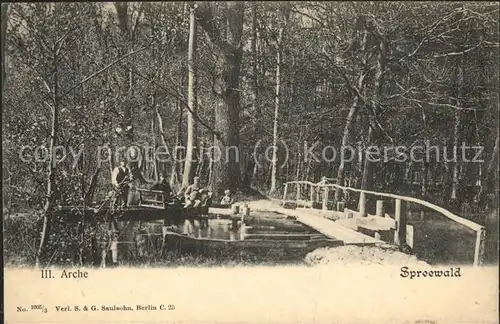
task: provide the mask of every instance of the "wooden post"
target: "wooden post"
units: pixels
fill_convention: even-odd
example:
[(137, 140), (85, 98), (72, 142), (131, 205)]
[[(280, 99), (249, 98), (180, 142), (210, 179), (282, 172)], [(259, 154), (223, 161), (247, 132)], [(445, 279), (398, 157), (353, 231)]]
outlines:
[(310, 195), (311, 207), (312, 209), (315, 201), (314, 200), (314, 186), (312, 185), (310, 185)]
[(248, 206), (244, 206), (246, 207), (243, 207), (243, 211), (241, 217), (239, 221), (237, 219), (236, 223), (232, 223), (236, 225), (236, 230), (238, 226), (238, 222), (240, 222), (240, 240), (244, 240), (247, 232), (246, 228), (248, 227), (246, 226), (245, 225), (245, 216), (247, 215), (246, 213), (247, 209), (249, 212)]
[(486, 233), (484, 228), (482, 228), (482, 229), (476, 232), (476, 240), (474, 258), (474, 266), (478, 266), (482, 264), (483, 262), (484, 250), (485, 246), (485, 235)]
[(231, 208), (231, 212), (234, 216), (235, 215), (239, 213), (239, 206), (237, 205), (232, 205)]
[(93, 231), (91, 235), (91, 245), (92, 261), (92, 265), (95, 266), (99, 266), (99, 253), (98, 255), (99, 249), (99, 244), (97, 240), (96, 233), (96, 231)]
[(415, 244), (414, 226), (408, 225), (406, 227), (406, 244), (411, 248), (413, 248)]
[(285, 183), (285, 185), (283, 197), (283, 206), (285, 205), (287, 194), (288, 187), (288, 183)]
[(162, 257), (166, 251), (167, 247), (167, 243), (166, 236), (168, 232), (168, 227), (164, 225), (162, 227), (162, 235), (161, 252)]
[(201, 233), (200, 228), (201, 230), (201, 226), (202, 220), (200, 219), (194, 219), (193, 218), (192, 223), (193, 232), (196, 238), (199, 238)]
[(296, 196), (297, 208), (298, 206), (298, 200), (300, 199), (301, 195), (301, 190), (300, 185), (302, 184), (298, 183), (295, 185), (297, 186), (296, 189)]
[(327, 204), (328, 202), (329, 191), (329, 187), (324, 187), (323, 189), (324, 191), (322, 205), (322, 210), (327, 210), (328, 208)]
[(406, 244), (406, 226), (407, 224), (405, 206), (404, 207), (405, 202), (399, 199), (395, 199), (395, 216), (396, 228), (395, 232), (394, 241), (396, 245), (402, 245)]
[(238, 225), (237, 227), (239, 219), (234, 217), (230, 220), (232, 220), (231, 228), (233, 231), (237, 231), (238, 227)]
[(112, 255), (112, 259), (113, 265), (117, 265), (118, 263), (118, 232), (113, 232), (112, 235), (112, 239), (110, 248)]
[(245, 226), (245, 225), (242, 220), (240, 228), (240, 240), (244, 240), (248, 231), (247, 228), (249, 226)]
[(344, 210), (344, 202), (338, 202), (336, 203), (337, 211), (341, 211)]
[(359, 209), (359, 213), (360, 217), (365, 217), (366, 215), (366, 200), (365, 193), (363, 192), (361, 192), (360, 195), (358, 207)]
[(384, 211), (383, 200), (377, 200), (376, 203), (376, 216), (383, 217), (384, 217)]

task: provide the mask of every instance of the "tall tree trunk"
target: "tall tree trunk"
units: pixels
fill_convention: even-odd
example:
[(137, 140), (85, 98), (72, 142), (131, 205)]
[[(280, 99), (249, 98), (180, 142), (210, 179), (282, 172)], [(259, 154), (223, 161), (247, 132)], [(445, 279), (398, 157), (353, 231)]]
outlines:
[[(483, 165), (481, 164), (477, 164), (479, 165), (476, 165), (477, 170), (476, 177), (476, 185), (479, 189), (477, 194), (479, 198), (483, 188), (483, 181), (482, 177), (483, 169)], [(476, 145), (481, 146), (481, 138), (479, 132), (479, 128), (478, 121), (477, 112), (478, 111), (474, 110), (474, 121), (475, 135)]]
[(77, 261), (80, 267), (82, 267), (84, 263), (85, 239), (85, 232), (86, 222), (85, 222), (87, 210), (86, 190), (86, 181), (85, 176), (86, 172), (85, 167), (85, 152), (83, 152), (79, 162), (81, 170), (80, 184), (81, 192), (82, 209), (82, 213), (80, 221), (78, 225), (78, 232), (80, 240), (79, 240), (77, 257), (78, 257)]
[(279, 137), (278, 131), (281, 94), (281, 78), (282, 54), (283, 56), (282, 47), (283, 37), (289, 16), (288, 5), (278, 8), (279, 23), (280, 25), (277, 38), (276, 71), (275, 78), (276, 82), (275, 89), (275, 103), (273, 127), (273, 146), (271, 170), (271, 184), (269, 192), (270, 196), (276, 192), (277, 181), (278, 149), (277, 145)]
[(225, 3), (226, 9), (226, 26), (219, 31), (216, 25), (212, 10), (212, 3), (202, 3), (196, 13), (200, 25), (203, 29), (210, 41), (218, 49), (219, 69), (219, 83), (221, 90), (220, 95), (223, 101), (215, 107), (215, 119), (216, 131), (220, 136), (216, 139), (214, 145), (220, 151), (222, 158), (215, 160), (213, 166), (213, 190), (217, 192), (226, 188), (235, 189), (240, 186), (240, 180), (239, 145), (240, 141), (239, 130), (240, 96), (240, 73), (243, 49), (242, 37), (244, 18), (244, 2)]
[[(424, 200), (427, 195), (428, 179), (428, 173), (429, 167), (428, 169), (429, 164), (425, 158), (422, 164), (422, 170), (421, 185), (421, 189), (420, 196), (424, 198)], [(426, 116), (425, 111), (426, 110), (422, 109), (422, 119), (424, 138), (424, 143), (428, 143), (427, 131)]]
[(94, 173), (91, 178), (90, 182), (85, 194), (85, 200), (87, 205), (89, 205), (92, 203), (98, 182), (99, 175), (101, 171), (101, 167), (98, 167), (94, 172)]
[[(183, 114), (182, 104), (179, 100), (177, 103), (178, 118), (176, 128), (176, 134), (175, 145), (178, 147), (182, 147), (182, 132)], [(178, 161), (180, 157), (177, 149), (175, 152), (175, 156), (172, 156), (171, 169), (171, 175), (170, 184), (173, 186), (177, 186), (179, 183), (180, 176), (179, 172)]]
[(197, 138), (197, 124), (194, 116), (197, 112), (197, 94), (196, 55), (196, 29), (195, 8), (194, 6), (190, 8), (190, 26), (188, 52), (188, 105), (190, 109), (187, 114), (188, 121), (187, 138), (187, 145), (183, 176), (182, 186), (185, 187), (192, 183), (197, 167), (197, 160), (196, 155), (198, 143)]
[(49, 146), (49, 153), (51, 151), (48, 168), (48, 174), (46, 194), (46, 201), (44, 209), (44, 215), (39, 247), (36, 255), (35, 266), (40, 267), (41, 263), (46, 261), (46, 251), (51, 225), (54, 200), (56, 163), (55, 158), (55, 154), (53, 154), (57, 141), (57, 136), (59, 125), (59, 100), (58, 77), (58, 72), (57, 65), (58, 59), (55, 47), (54, 49), (52, 72), (53, 79), (52, 80), (52, 110), (51, 132)]
[[(163, 124), (163, 120), (160, 114), (158, 107), (155, 103), (154, 107), (156, 115), (157, 120), (158, 128), (160, 135), (161, 144), (166, 152), (168, 151), (171, 154), (174, 153), (169, 150), (168, 150), (168, 146), (164, 129)], [(174, 174), (176, 174), (175, 162), (177, 157), (171, 156), (169, 157), (172, 162), (173, 168), (171, 176), (171, 180), (170, 182), (171, 184), (175, 184), (177, 182), (172, 182), (172, 180), (177, 180), (177, 178), (173, 179), (172, 178)]]
[(446, 148), (446, 155), (443, 154), (444, 169), (443, 182), (443, 194), (442, 203), (444, 203), (449, 207), (450, 198), (452, 183), (452, 169), (449, 161), (446, 157), (449, 153), (449, 138), (445, 138), (444, 140), (443, 138), (443, 147)]
[(278, 40), (278, 46), (276, 60), (277, 60), (276, 69), (276, 73), (275, 80), (276, 78), (275, 97), (275, 104), (273, 126), (273, 149), (272, 153), (271, 176), (271, 184), (269, 193), (270, 195), (274, 194), (276, 190), (277, 174), (277, 163), (278, 158), (277, 154), (278, 148), (277, 146), (278, 142), (278, 134), (279, 112), (280, 102), (281, 80), (281, 76), (280, 72), (281, 66), (281, 41), (283, 34), (284, 27), (281, 27), (279, 31)]
[[(123, 118), (121, 124), (124, 133), (125, 145), (131, 145), (134, 139), (133, 121), (133, 91), (134, 87), (133, 70), (133, 64), (125, 64), (123, 71), (123, 82), (126, 95), (123, 95), (126, 99), (124, 103), (123, 112)], [(114, 4), (117, 15), (118, 22), (122, 38), (122, 45), (119, 50), (121, 56), (125, 55), (128, 49), (133, 47), (132, 33), (128, 15), (129, 9), (129, 2), (115, 2)]]
[(303, 163), (302, 159), (301, 158), (300, 152), (297, 152), (296, 155), (297, 164), (295, 177), (294, 180), (296, 181), (300, 180), (301, 166)]
[[(210, 153), (209, 168), (209, 172), (208, 183), (211, 189), (212, 188), (213, 190), (214, 186), (214, 156), (215, 152), (212, 150)], [(217, 139), (214, 133), (213, 137), (212, 145), (213, 143), (213, 147), (215, 147), (215, 144), (217, 140)]]
[[(368, 157), (366, 152), (364, 162), (363, 176), (362, 177), (361, 189), (368, 190), (370, 190), (372, 186), (372, 179), (373, 175), (372, 173), (373, 169), (371, 165), (372, 163)], [(373, 129), (372, 125), (369, 125), (368, 132), (368, 137), (367, 141), (370, 146), (373, 141)]]
[[(379, 136), (382, 130), (377, 125), (377, 116), (379, 109), (379, 102), (382, 85), (384, 80), (383, 76), (385, 71), (385, 66), (387, 46), (386, 42), (383, 36), (379, 35), (380, 39), (379, 42), (377, 58), (377, 62), (374, 79), (374, 86), (373, 95), (371, 101), (372, 112), (369, 118), (369, 127), (368, 146), (373, 144), (378, 145), (379, 143), (378, 134)], [(364, 171), (363, 174), (362, 189), (368, 190), (372, 189), (374, 169), (375, 166), (370, 159), (365, 159)]]
[(307, 159), (307, 163), (306, 170), (305, 174), (302, 180), (306, 181), (310, 181), (309, 179), (311, 168), (311, 159)]
[(424, 198), (427, 196), (428, 184), (428, 163), (424, 161), (423, 163), (422, 161), (422, 168), (421, 185), (420, 196)]
[[(8, 15), (8, 3), (4, 3), (6, 4), (1, 4), (1, 61), (1, 71), (2, 93), (2, 98), (4, 93), (6, 76), (6, 59), (5, 55), (6, 51), (5, 52), (6, 40), (7, 25)], [(4, 111), (4, 100), (2, 100), (2, 113), (7, 122), (8, 121), (10, 113)]]
[(252, 5), (252, 38), (251, 42), (252, 54), (252, 83), (253, 89), (252, 100), (253, 110), (258, 117), (260, 113), (259, 94), (259, 77), (258, 73), (259, 55), (257, 46), (259, 33), (257, 27), (257, 9), (258, 3), (254, 2)]
[(6, 62), (5, 54), (6, 38), (7, 27), (8, 13), (8, 3), (6, 3), (1, 5), (1, 55), (2, 63), (1, 61), (2, 67), (1, 73), (2, 81), (2, 92), (3, 90), (5, 80), (6, 72), (5, 66)]
[[(455, 111), (455, 117), (453, 137), (453, 150), (454, 154), (453, 169), (453, 173), (451, 193), (451, 199), (454, 200), (458, 199), (457, 195), (459, 183), (459, 170), (460, 164), (458, 160), (457, 153), (459, 142), (461, 122), (461, 112), (458, 108)], [(461, 106), (461, 97), (462, 97), (464, 77), (463, 72), (463, 67), (459, 65), (458, 70), (458, 87), (457, 106)]]
[[(261, 134), (260, 129), (260, 123), (258, 119), (261, 115), (259, 97), (259, 76), (258, 67), (259, 61), (258, 48), (257, 44), (259, 35), (257, 25), (257, 9), (258, 3), (253, 1), (252, 6), (252, 37), (251, 41), (252, 55), (252, 85), (253, 89), (252, 98), (252, 105), (255, 118), (254, 127), (256, 131), (256, 134)], [(260, 152), (256, 152), (252, 157), (245, 173), (245, 178), (242, 185), (249, 188), (256, 179), (258, 175), (258, 170), (259, 166), (254, 159), (258, 159)], [(248, 169), (252, 169), (250, 174)]]
[[(215, 108), (215, 119), (216, 131), (223, 135), (223, 142), (219, 138), (215, 138), (214, 145), (216, 149), (216, 155), (214, 156), (213, 171), (213, 190), (217, 192), (225, 188), (235, 189), (240, 186), (239, 126), (239, 100), (240, 94), (234, 90), (227, 90), (225, 97)], [(239, 73), (239, 63), (237, 72), (234, 68), (232, 74)], [(233, 68), (237, 67), (232, 64)]]
[[(456, 156), (456, 152), (452, 154), (455, 156), (453, 163), (452, 180), (451, 197), (452, 201), (457, 199), (457, 194), (459, 182), (459, 162)], [(456, 109), (455, 113), (455, 117), (453, 137), (453, 148), (452, 146), (453, 153), (457, 151), (459, 141), (458, 136), (459, 138), (460, 118), (460, 111)]]
[[(155, 126), (155, 118), (154, 114), (151, 118), (151, 134), (152, 146), (154, 150), (153, 152), (146, 152), (146, 154), (150, 154), (149, 158), (148, 156), (148, 161), (151, 157), (152, 161), (152, 169), (153, 177), (157, 182), (159, 179), (159, 170), (158, 166), (159, 162), (156, 158), (155, 154), (154, 153), (156, 150), (157, 144), (156, 146)], [(154, 103), (154, 98), (153, 100), (153, 105)]]
[[(341, 147), (341, 151), (345, 149), (349, 144), (351, 132), (353, 128), (354, 121), (357, 116), (359, 108), (359, 101), (360, 99), (358, 94), (354, 92), (354, 98), (350, 108), (344, 128)], [(366, 74), (365, 73), (367, 60), (366, 55), (366, 48), (368, 35), (368, 31), (364, 28), (361, 44), (361, 52), (363, 53), (361, 61), (362, 70), (358, 76), (357, 85), (359, 91), (362, 92), (363, 87)], [(340, 159), (340, 164), (337, 173), (337, 180), (338, 184), (343, 185), (345, 176), (345, 164), (343, 159)], [(337, 187), (335, 194), (335, 200), (340, 202), (341, 198), (342, 190)]]

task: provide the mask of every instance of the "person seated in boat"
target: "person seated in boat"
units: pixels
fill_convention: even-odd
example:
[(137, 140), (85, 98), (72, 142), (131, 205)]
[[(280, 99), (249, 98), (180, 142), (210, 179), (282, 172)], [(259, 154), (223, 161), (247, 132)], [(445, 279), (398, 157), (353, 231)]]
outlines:
[[(171, 187), (163, 173), (162, 172), (159, 176), (159, 181), (154, 184), (153, 185), (150, 189), (153, 190), (158, 190), (163, 192), (163, 195), (165, 199), (165, 202), (170, 202), (172, 199), (172, 192), (173, 194)], [(157, 197), (157, 200), (161, 200), (161, 197)]]
[(222, 205), (231, 205), (233, 202), (233, 198), (231, 196), (231, 191), (229, 190), (225, 190), (224, 192), (225, 196), (222, 199), (220, 203)]
[(199, 199), (200, 203), (197, 205), (195, 206), (209, 206), (211, 205), (212, 197), (212, 193), (210, 190), (206, 189), (202, 189), (200, 190)]
[(189, 185), (184, 192), (185, 203), (184, 207), (196, 207), (202, 205), (204, 201), (203, 200), (207, 201), (208, 195), (208, 190), (202, 188), (200, 184), (200, 177), (194, 177), (193, 184)]
[(131, 180), (129, 167), (128, 169), (127, 164), (124, 160), (120, 161), (120, 165), (113, 169), (111, 177), (111, 181), (113, 185), (116, 192), (115, 201), (114, 199), (113, 205), (116, 206), (125, 207), (127, 203), (129, 191), (129, 184)]

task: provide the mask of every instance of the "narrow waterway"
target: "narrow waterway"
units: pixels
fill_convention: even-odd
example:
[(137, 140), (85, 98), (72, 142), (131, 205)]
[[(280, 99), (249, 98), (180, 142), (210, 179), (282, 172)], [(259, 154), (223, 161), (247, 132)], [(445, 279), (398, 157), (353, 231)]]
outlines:
[[(175, 265), (193, 260), (194, 263), (224, 264), (238, 262), (249, 264), (302, 264), (306, 255), (314, 250), (319, 246), (329, 246), (327, 238), (316, 231), (298, 222), (283, 215), (271, 212), (260, 212), (242, 221), (234, 221), (227, 219), (183, 220), (171, 226), (165, 227), (162, 221), (139, 222), (119, 221), (117, 225), (119, 231), (118, 244), (118, 259), (120, 264), (147, 264), (151, 266), (170, 264)], [(164, 238), (167, 232), (168, 239)]]

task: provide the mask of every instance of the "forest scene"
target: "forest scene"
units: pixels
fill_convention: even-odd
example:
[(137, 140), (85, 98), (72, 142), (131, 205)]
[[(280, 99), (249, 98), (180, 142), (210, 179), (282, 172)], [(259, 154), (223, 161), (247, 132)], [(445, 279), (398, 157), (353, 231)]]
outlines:
[[(498, 262), (499, 6), (497, 2), (290, 2), (140, 2), (6, 3), (1, 5), (2, 104), (2, 193), (5, 264), (14, 266), (71, 265), (99, 265), (101, 240), (113, 245), (109, 229), (86, 219), (87, 208), (98, 210), (110, 201), (113, 189), (112, 172), (127, 157), (131, 172), (139, 178), (138, 188), (148, 188), (165, 177), (173, 193), (187, 188), (196, 178), (217, 203), (230, 191), (235, 202), (286, 200), (285, 183), (295, 181), (318, 183), (327, 177), (340, 186), (418, 198), (486, 228), (485, 262)], [(346, 207), (357, 209), (359, 198), (350, 206), (344, 192), (337, 186), (324, 204), (346, 201)], [(141, 252), (141, 239), (133, 239), (137, 258), (150, 262), (163, 253)], [(77, 219), (70, 223), (60, 220), (58, 210), (69, 207)], [(367, 200), (367, 214), (375, 214), (375, 200)], [(373, 161), (370, 148), (377, 148), (382, 159)], [(283, 220), (287, 235), (296, 228)], [(295, 237), (314, 235), (302, 229)], [(450, 243), (461, 239), (450, 232)]]

